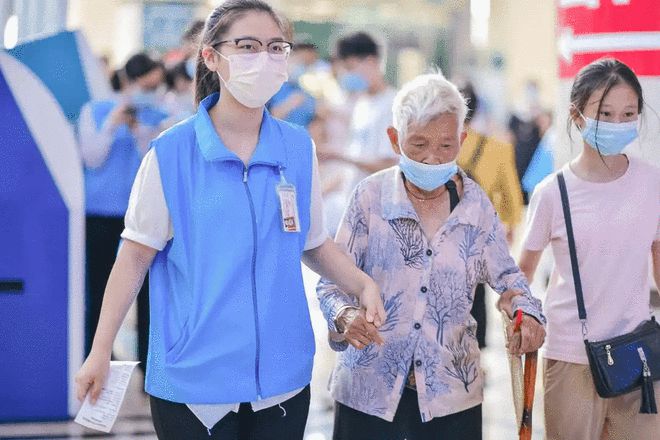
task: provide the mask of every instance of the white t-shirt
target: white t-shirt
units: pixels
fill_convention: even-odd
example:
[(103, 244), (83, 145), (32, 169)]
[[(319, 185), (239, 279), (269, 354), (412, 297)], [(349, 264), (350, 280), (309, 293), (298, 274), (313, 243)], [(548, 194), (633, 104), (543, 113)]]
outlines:
[[(389, 87), (376, 95), (363, 94), (356, 102), (353, 110), (351, 122), (351, 138), (348, 151), (349, 156), (362, 160), (379, 160), (389, 158), (395, 159), (398, 157), (392, 148), (387, 133), (387, 128), (392, 125), (392, 106), (397, 91)], [(346, 190), (351, 193), (357, 184), (369, 175), (356, 169), (353, 173), (349, 186)]]
[[(101, 127), (97, 128), (93, 115), (93, 102), (89, 102), (82, 107), (78, 122), (78, 139), (81, 150), (81, 154), (84, 165), (88, 168), (98, 168), (104, 164), (110, 152), (114, 138), (115, 128), (108, 117)], [(136, 146), (141, 156), (147, 151), (150, 141), (159, 135), (161, 127), (150, 127), (140, 124), (132, 131), (136, 139)]]
[[(589, 340), (598, 341), (630, 332), (642, 321), (650, 318), (649, 263), (652, 243), (660, 240), (660, 170), (634, 157), (630, 157), (627, 171), (618, 179), (605, 183), (588, 182), (577, 177), (567, 165), (563, 167), (568, 193), (587, 318)], [(583, 341), (581, 324), (579, 320), (562, 205), (556, 175), (549, 176), (537, 186), (530, 201), (527, 231), (523, 246), (530, 251), (541, 251), (550, 243), (555, 262), (547, 292), (545, 310), (548, 321), (544, 357), (583, 365), (588, 363)]]
[[(155, 149), (151, 149), (144, 157), (132, 188), (127, 211), (125, 217), (125, 228), (122, 234), (122, 238), (131, 240), (160, 251), (166, 246), (168, 241), (172, 239), (174, 233), (168, 208), (166, 203), (160, 176), (159, 166)], [(304, 249), (309, 250), (318, 247), (329, 237), (324, 224), (321, 191), (316, 154), (313, 163), (311, 197), (310, 225)], [(188, 405), (189, 408), (202, 423), (209, 429), (231, 411), (238, 413), (240, 402), (233, 404), (203, 405)], [(271, 407), (287, 401), (301, 392), (302, 388), (284, 394), (257, 401), (251, 403), (253, 410), (257, 411)]]

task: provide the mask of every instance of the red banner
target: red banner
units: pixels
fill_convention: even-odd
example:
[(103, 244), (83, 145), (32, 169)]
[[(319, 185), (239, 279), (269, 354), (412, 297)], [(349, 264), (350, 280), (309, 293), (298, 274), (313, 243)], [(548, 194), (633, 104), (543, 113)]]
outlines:
[(557, 35), (559, 54), (559, 73), (561, 78), (572, 78), (585, 65), (603, 56), (612, 56), (629, 65), (640, 76), (660, 76), (660, 0), (556, 0), (558, 11)]

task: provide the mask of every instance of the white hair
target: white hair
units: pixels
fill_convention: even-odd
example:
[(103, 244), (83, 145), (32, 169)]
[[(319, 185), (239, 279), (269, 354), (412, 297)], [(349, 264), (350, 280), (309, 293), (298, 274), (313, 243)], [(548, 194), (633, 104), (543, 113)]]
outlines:
[(464, 122), (467, 112), (467, 106), (465, 100), (456, 86), (445, 78), (442, 73), (438, 72), (420, 75), (403, 85), (393, 101), (393, 126), (397, 130), (399, 138), (399, 145), (402, 146), (407, 134), (407, 130), (411, 124), (423, 125), (444, 113), (455, 114), (458, 120), (459, 134), (463, 129)]

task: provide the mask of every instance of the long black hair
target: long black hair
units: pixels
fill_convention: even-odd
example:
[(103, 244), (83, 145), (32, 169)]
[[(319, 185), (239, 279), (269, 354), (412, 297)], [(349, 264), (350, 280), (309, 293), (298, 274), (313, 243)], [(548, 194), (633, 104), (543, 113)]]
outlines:
[(227, 0), (213, 10), (206, 20), (199, 39), (200, 43), (198, 50), (196, 71), (194, 80), (195, 86), (195, 101), (196, 105), (207, 96), (220, 90), (220, 85), (218, 77), (208, 69), (202, 56), (202, 50), (205, 45), (213, 46), (219, 42), (234, 22), (248, 12), (255, 11), (269, 14), (282, 30), (283, 33), (287, 34), (288, 25), (266, 2), (259, 0)]

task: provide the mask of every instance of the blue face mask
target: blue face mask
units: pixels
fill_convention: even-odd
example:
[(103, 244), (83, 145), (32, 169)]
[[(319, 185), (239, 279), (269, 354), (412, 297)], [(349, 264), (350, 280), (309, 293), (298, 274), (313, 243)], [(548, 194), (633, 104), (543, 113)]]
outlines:
[(132, 103), (136, 106), (141, 107), (154, 107), (158, 105), (159, 98), (159, 94), (157, 90), (152, 91), (138, 91), (133, 94), (131, 98)]
[(362, 75), (356, 73), (350, 72), (341, 75), (339, 79), (340, 86), (347, 92), (352, 93), (358, 93), (366, 91), (368, 88), (368, 83)]
[(586, 123), (580, 132), (585, 142), (605, 156), (621, 154), (625, 147), (639, 137), (637, 121), (621, 123), (613, 123), (598, 121), (582, 116)]
[(406, 157), (402, 148), (400, 157), (399, 166), (407, 180), (419, 188), (426, 191), (432, 191), (447, 183), (458, 171), (458, 167), (455, 161), (442, 164), (431, 165), (418, 162)]

